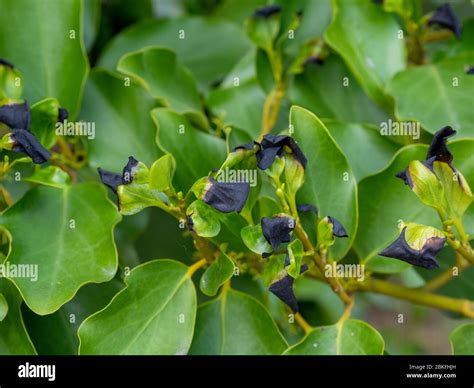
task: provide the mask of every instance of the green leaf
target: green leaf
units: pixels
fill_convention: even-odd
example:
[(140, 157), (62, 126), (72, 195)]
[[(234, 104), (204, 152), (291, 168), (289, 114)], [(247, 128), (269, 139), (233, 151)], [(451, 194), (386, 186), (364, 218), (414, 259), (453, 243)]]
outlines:
[[(52, 313), (73, 297), (79, 288), (90, 282), (98, 283), (110, 280), (115, 274), (117, 267), (117, 255), (113, 237), (113, 228), (121, 219), (115, 207), (108, 199), (104, 187), (95, 183), (84, 183), (61, 189), (41, 186), (27, 192), (23, 198), (1, 215), (0, 222), (8, 230), (10, 238), (10, 250), (4, 265), (37, 265), (36, 269), (30, 268), (30, 277), (15, 277), (10, 279), (16, 284), (28, 306), (36, 313), (42, 315)], [(28, 220), (25, 219), (24, 214), (28, 214)]]
[(18, 100), (22, 97), (23, 90), (22, 74), (16, 69), (10, 67), (6, 65), (0, 65), (0, 101), (10, 99), (14, 100)]
[(409, 187), (404, 184), (402, 180), (395, 177), (398, 172), (403, 171), (412, 160), (423, 160), (427, 151), (427, 145), (409, 145), (398, 151), (388, 166), (379, 172), (362, 180), (359, 184), (359, 196), (360, 226), (354, 244), (354, 248), (360, 259), (366, 263), (374, 257), (399, 236), (399, 224), (401, 220), (414, 221), (429, 225), (436, 225), (437, 217), (434, 210), (424, 206), (416, 197)]
[(183, 264), (172, 260), (164, 259), (151, 261), (135, 267), (125, 279), (127, 286), (124, 290), (120, 291), (104, 309), (88, 317), (81, 325), (78, 331), (80, 341), (79, 354), (152, 354), (175, 355), (187, 353), (192, 340), (196, 315), (196, 292), (191, 278), (192, 272)]
[(239, 83), (239, 85), (216, 89), (210, 92), (206, 102), (213, 114), (221, 119), (224, 125), (232, 125), (242, 129), (253, 138), (257, 137), (260, 131), (263, 107), (265, 100), (265, 94), (258, 84), (256, 80), (253, 78), (248, 81)]
[(471, 97), (474, 86), (474, 77), (466, 74), (466, 68), (474, 63), (474, 54), (465, 54), (439, 63), (411, 68), (397, 74), (387, 86), (387, 91), (396, 99), (396, 115), (399, 120), (417, 120), (423, 128), (432, 133), (447, 125), (452, 126), (462, 136), (474, 136), (474, 112), (471, 105), (468, 101)]
[(453, 330), (450, 336), (450, 340), (453, 354), (456, 355), (474, 355), (474, 324), (469, 323), (460, 326)]
[(302, 242), (298, 239), (296, 239), (290, 243), (287, 248), (288, 249), (288, 253), (290, 264), (287, 269), (289, 275), (296, 279), (300, 276), (300, 269), (303, 257), (304, 252), (304, 248)]
[(233, 276), (235, 266), (233, 262), (226, 254), (222, 252), (212, 264), (207, 269), (202, 276), (200, 280), (200, 288), (203, 293), (209, 296), (214, 296), (222, 285)]
[(335, 242), (335, 238), (333, 234), (333, 224), (330, 222), (328, 217), (324, 217), (324, 218), (320, 220), (317, 226), (317, 238), (318, 246), (323, 245), (327, 247), (331, 247)]
[(3, 295), (5, 302), (8, 306), (8, 314), (0, 322), (0, 355), (34, 355), (36, 352), (24, 325), (20, 310), (22, 299), (18, 291), (10, 281), (4, 279), (0, 279), (0, 291)]
[(393, 15), (386, 13), (376, 4), (370, 1), (362, 0), (347, 1), (333, 0), (333, 19), (331, 24), (325, 32), (325, 39), (330, 46), (341, 55), (346, 64), (369, 96), (380, 105), (386, 109), (391, 109), (392, 103), (390, 99), (385, 93), (385, 86), (394, 74), (404, 69), (406, 65), (405, 43), (403, 39), (399, 39), (398, 35), (401, 28), (396, 21)]
[(186, 117), (166, 108), (155, 108), (151, 114), (157, 128), (156, 141), (161, 150), (172, 154), (176, 161), (175, 187), (179, 190), (185, 192), (189, 189), (197, 179), (207, 175), (211, 171), (219, 166), (225, 158), (226, 154), (225, 143), (223, 140), (199, 130), (192, 125)]
[(3, 294), (0, 293), (0, 322), (2, 322), (5, 318), (8, 312), (8, 303)]
[(444, 187), (430, 168), (418, 160), (412, 160), (408, 166), (408, 172), (413, 184), (413, 191), (424, 204), (438, 210), (442, 213), (445, 213), (447, 205), (445, 200)]
[(55, 0), (46, 0), (38, 2), (32, 2), (28, 0), (0, 0), (0, 7), (2, 11), (0, 15), (0, 36), (6, 37), (0, 41), (0, 57), (9, 60), (20, 70), (24, 77), (25, 84), (24, 97), (32, 103), (48, 97), (56, 98), (60, 104), (68, 109), (72, 119), (76, 117), (81, 102), (82, 92), (89, 68), (82, 38), (82, 11), (83, 5), (81, 0), (71, 0), (67, 2), (59, 2)]
[(217, 299), (201, 305), (198, 309), (194, 339), (191, 347), (190, 354), (199, 355), (272, 355), (281, 354), (288, 346), (268, 312), (262, 304), (252, 297), (237, 291), (230, 289), (221, 294)]
[(117, 193), (121, 215), (133, 215), (138, 213), (144, 209), (151, 206), (163, 207), (166, 198), (160, 191), (150, 189), (149, 185), (132, 182), (131, 184), (123, 185), (119, 185), (117, 188)]
[(65, 171), (60, 168), (56, 166), (51, 165), (37, 170), (29, 177), (22, 179), (25, 181), (58, 188), (64, 188), (70, 184), (70, 177)]
[(39, 355), (78, 355), (79, 338), (77, 336), (77, 330), (84, 319), (106, 306), (115, 294), (119, 292), (125, 285), (115, 278), (112, 281), (99, 284), (89, 284), (81, 288), (73, 299), (64, 305), (55, 313), (43, 316), (39, 316), (34, 313), (23, 304), (22, 313), (26, 328)]
[(100, 167), (107, 170), (120, 172), (131, 155), (149, 166), (161, 155), (155, 143), (156, 130), (148, 112), (156, 106), (155, 100), (149, 96), (143, 88), (133, 84), (127, 87), (122, 77), (100, 70), (91, 72), (86, 86), (84, 100), (81, 113), (81, 118), (95, 125), (95, 138), (89, 142), (89, 153), (90, 165), (95, 168)]
[(149, 185), (151, 189), (155, 189), (167, 193), (174, 193), (174, 190), (172, 182), (176, 169), (176, 162), (174, 158), (171, 154), (166, 154), (159, 159), (154, 162), (150, 168), (149, 177)]
[[(378, 171), (384, 167), (392, 158), (400, 146), (398, 146), (384, 136), (380, 136), (379, 130), (376, 126), (339, 122), (331, 120), (325, 120), (324, 123), (339, 145), (347, 156), (351, 167), (358, 181), (365, 177)], [(370, 154), (370, 158), (365, 157)]]
[(372, 327), (368, 324), (362, 321), (352, 319), (345, 320), (334, 325), (316, 328), (307, 334), (304, 339), (297, 344), (289, 348), (284, 354), (287, 355), (382, 355), (384, 350), (384, 342), (382, 336)]
[[(373, 272), (385, 274), (394, 274), (399, 273), (406, 270), (412, 266), (410, 264), (401, 260), (393, 260), (395, 259), (379, 256), (375, 256), (370, 259), (366, 265), (366, 270)], [(424, 272), (430, 272), (429, 270)]]
[(114, 70), (120, 58), (128, 52), (138, 50), (146, 46), (153, 46), (158, 45), (167, 47), (175, 50), (178, 58), (183, 65), (189, 68), (201, 85), (209, 85), (214, 80), (222, 78), (247, 51), (250, 47), (250, 43), (241, 29), (232, 23), (218, 18), (208, 19), (197, 17), (187, 17), (167, 20), (149, 20), (138, 23), (115, 37), (104, 51), (99, 61), (99, 66)]
[(372, 123), (377, 124), (387, 119), (387, 114), (369, 98), (359, 84), (357, 80), (352, 77), (343, 61), (336, 55), (331, 55), (324, 60), (324, 65), (306, 64), (304, 72), (294, 77), (294, 82), (290, 84), (288, 93), (291, 101), (315, 113), (318, 117), (328, 119), (336, 119), (342, 121)]
[(100, 28), (101, 8), (101, 4), (100, 0), (84, 0), (84, 42), (87, 52), (91, 50)]
[(207, 238), (215, 237), (220, 233), (221, 227), (218, 216), (215, 210), (201, 200), (196, 200), (189, 206), (186, 212), (187, 216), (190, 217), (193, 223), (192, 228), (195, 233), (199, 236)]
[(57, 100), (53, 98), (48, 98), (34, 104), (31, 108), (31, 125), (30, 130), (44, 147), (49, 148), (54, 145), (56, 138), (56, 127), (58, 120), (59, 110), (60, 106)]
[(179, 113), (186, 114), (192, 120), (193, 118), (204, 127), (208, 126), (207, 119), (203, 113), (199, 94), (196, 82), (189, 70), (179, 64), (175, 52), (167, 48), (153, 47), (147, 47), (125, 55), (120, 60), (117, 67), (118, 71), (131, 76), (138, 80), (138, 82), (146, 88), (154, 98), (161, 99), (164, 104)]
[(294, 131), (294, 136), (302, 150), (309, 158), (305, 174), (305, 183), (298, 193), (298, 203), (309, 203), (318, 207), (320, 214), (329, 214), (341, 222), (349, 235), (349, 239), (339, 240), (332, 249), (335, 258), (339, 259), (347, 252), (353, 241), (356, 233), (358, 216), (357, 199), (357, 187), (356, 182), (346, 157), (322, 122), (312, 113), (298, 106), (292, 106), (290, 113), (290, 123)]
[(246, 20), (245, 25), (245, 30), (250, 39), (259, 47), (270, 53), (273, 49), (274, 42), (280, 29), (281, 12), (277, 12), (267, 17), (253, 15)]
[(263, 235), (260, 223), (259, 225), (245, 226), (241, 231), (241, 236), (243, 241), (247, 248), (253, 252), (258, 254), (269, 253), (272, 251), (272, 248)]

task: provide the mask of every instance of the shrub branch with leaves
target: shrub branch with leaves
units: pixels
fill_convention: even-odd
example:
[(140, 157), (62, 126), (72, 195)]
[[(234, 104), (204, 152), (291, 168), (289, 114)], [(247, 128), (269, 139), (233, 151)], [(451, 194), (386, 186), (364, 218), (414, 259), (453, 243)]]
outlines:
[[(397, 0), (301, 2), (301, 9), (279, 1), (256, 10), (242, 4), (242, 19), (223, 5), (216, 8), (221, 20), (198, 16), (140, 22), (121, 32), (102, 51), (96, 68), (89, 72), (88, 56), (102, 48), (90, 35), (105, 34), (87, 18), (101, 11), (110, 18), (98, 1), (72, 0), (51, 12), (60, 2), (45, 0), (33, 11), (28, 0), (0, 0), (4, 15), (21, 13), (37, 27), (42, 15), (48, 15), (54, 28), (47, 34), (37, 34), (0, 15), (0, 30), (9, 39), (0, 41), (0, 146), (4, 154), (0, 169), (2, 261), (0, 284), (0, 353), (5, 354), (349, 354), (385, 354), (385, 341), (376, 329), (360, 318), (357, 306), (367, 303), (365, 294), (383, 295), (474, 319), (474, 301), (470, 294), (474, 253), (470, 240), (473, 228), (473, 196), (469, 185), (474, 180), (472, 103), (474, 51), (463, 30), (472, 30), (472, 20), (462, 23), (448, 4), (426, 12), (419, 2)], [(166, 239), (175, 247), (193, 245), (186, 258), (161, 253), (159, 234), (155, 234), (145, 259), (138, 254), (138, 240), (150, 227), (149, 214), (159, 214), (159, 222), (174, 230)], [(330, 301), (333, 319), (325, 325), (313, 325), (299, 302), (305, 284), (314, 290), (332, 290), (332, 294), (312, 292), (311, 297)], [(454, 354), (474, 354), (474, 324), (468, 323), (457, 328), (450, 337)], [(385, 134), (374, 129), (375, 124), (391, 122), (418, 124), (418, 137), (408, 133)], [(33, 53), (57, 64), (67, 60), (67, 71), (26, 61), (24, 44), (39, 41)], [(466, 291), (451, 293), (447, 287), (466, 278)], [(360, 271), (359, 276), (338, 274), (346, 269)], [(41, 340), (49, 332), (57, 344)], [(251, 279), (251, 286), (241, 286), (241, 278)], [(86, 123), (93, 123), (96, 132), (87, 131)], [(55, 326), (67, 316), (66, 328)], [(56, 37), (61, 51), (50, 46)], [(461, 140), (447, 141), (457, 133)], [(69, 37), (57, 33), (67, 29)]]

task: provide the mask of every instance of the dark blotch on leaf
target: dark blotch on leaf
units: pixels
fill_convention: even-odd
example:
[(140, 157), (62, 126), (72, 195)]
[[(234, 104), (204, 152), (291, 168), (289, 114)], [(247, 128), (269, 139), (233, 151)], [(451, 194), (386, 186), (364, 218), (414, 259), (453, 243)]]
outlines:
[(23, 129), (14, 129), (10, 137), (13, 142), (12, 151), (19, 152), (27, 154), (32, 160), (34, 163), (39, 164), (45, 163), (46, 161), (50, 159), (51, 155), (47, 149), (43, 147), (33, 134), (27, 130)]
[(65, 108), (60, 107), (59, 109), (58, 107), (58, 122), (61, 123), (65, 121), (69, 117), (69, 113), (67, 109)]
[(253, 16), (256, 17), (260, 17), (267, 18), (271, 16), (280, 12), (281, 12), (282, 8), (281, 6), (277, 5), (270, 5), (258, 9), (254, 12)]
[(0, 121), (8, 126), (12, 129), (20, 129), (29, 130), (31, 117), (29, 106), (26, 101), (22, 103), (11, 104), (0, 106)]
[(261, 226), (264, 237), (271, 246), (274, 252), (278, 247), (281, 243), (286, 243), (290, 241), (290, 232), (294, 229), (295, 225), (295, 220), (292, 218), (284, 216), (278, 216), (271, 218), (263, 217), (261, 220)]
[(3, 65), (13, 69), (14, 67), (14, 65), (10, 62), (4, 59), (0, 58), (0, 65)]
[(117, 192), (117, 187), (122, 184), (122, 176), (119, 174), (105, 170), (99, 167), (98, 170), (97, 168), (102, 183), (108, 187), (115, 193)]
[(446, 126), (435, 133), (427, 154), (426, 160), (431, 162), (430, 165), (434, 161), (444, 162), (450, 165), (453, 159), (453, 156), (449, 150), (446, 143), (446, 139), (456, 134), (456, 131), (451, 128), (450, 126)]
[(392, 244), (382, 251), (379, 255), (382, 256), (398, 259), (409, 263), (418, 266), (428, 269), (432, 269), (438, 267), (439, 265), (435, 257), (441, 250), (445, 244), (446, 238), (434, 237), (427, 240), (422, 249), (418, 251), (410, 247), (405, 237), (406, 226), (404, 227), (400, 235)]
[(203, 197), (203, 201), (217, 210), (224, 213), (229, 213), (233, 211), (240, 212), (245, 205), (250, 191), (250, 186), (248, 182), (229, 183), (223, 182), (219, 182), (212, 178), (208, 178), (210, 184)]
[(296, 160), (305, 168), (308, 161), (294, 139), (291, 136), (281, 135), (276, 136), (268, 133), (263, 139), (261, 143), (261, 149), (256, 153), (258, 167), (263, 170), (265, 170), (271, 166), (274, 161), (276, 156), (283, 156), (284, 148), (286, 145), (291, 151)]
[(437, 8), (434, 13), (428, 21), (428, 25), (438, 25), (442, 27), (451, 30), (459, 39), (461, 36), (461, 24), (457, 16), (454, 12), (449, 3), (445, 3)]
[[(283, 302), (289, 306), (294, 313), (296, 313), (300, 310), (294, 293), (293, 286), (294, 281), (293, 277), (287, 274), (282, 278), (276, 281), (269, 286), (269, 290)], [(300, 273), (305, 272), (308, 268), (307, 264), (303, 264), (300, 268)], [(285, 267), (289, 265), (289, 260), (288, 255), (285, 261)]]
[(130, 184), (133, 180), (133, 176), (135, 172), (135, 168), (138, 166), (139, 162), (133, 156), (129, 156), (128, 162), (127, 163), (123, 170), (122, 176), (122, 180), (123, 184)]
[(341, 238), (344, 237), (348, 237), (347, 231), (345, 229), (341, 223), (336, 219), (330, 216), (328, 216), (329, 223), (330, 222), (333, 226), (333, 236)]
[(297, 205), (297, 208), (298, 212), (313, 212), (317, 215), (318, 214), (318, 210), (317, 207), (310, 204), (299, 204), (301, 205)]

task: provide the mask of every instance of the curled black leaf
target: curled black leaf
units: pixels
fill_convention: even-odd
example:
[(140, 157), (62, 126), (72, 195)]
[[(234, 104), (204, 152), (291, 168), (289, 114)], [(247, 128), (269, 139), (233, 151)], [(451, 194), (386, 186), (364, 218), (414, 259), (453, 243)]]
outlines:
[(49, 151), (43, 147), (33, 134), (27, 130), (23, 129), (14, 129), (11, 134), (9, 138), (13, 141), (12, 150), (15, 152), (19, 152), (27, 154), (31, 158), (34, 163), (39, 164), (45, 163), (46, 161), (50, 159), (51, 155)]
[(99, 167), (98, 170), (97, 168), (101, 180), (103, 184), (110, 188), (114, 193), (117, 193), (117, 187), (122, 184), (122, 176), (119, 174), (109, 171), (103, 169)]
[(253, 15), (255, 17), (260, 17), (267, 18), (271, 16), (280, 12), (281, 12), (282, 8), (281, 6), (277, 5), (270, 5), (268, 6), (262, 7), (256, 10)]
[(0, 122), (5, 124), (12, 129), (21, 129), (28, 130), (30, 126), (31, 116), (30, 110), (27, 101), (21, 103), (9, 104), (0, 106)]
[(58, 122), (61, 123), (65, 121), (69, 117), (69, 113), (67, 109), (65, 108), (60, 107), (59, 109), (58, 107)]
[[(294, 278), (287, 274), (286, 275), (272, 283), (269, 287), (269, 291), (273, 293), (276, 296), (283, 302), (289, 306), (294, 313), (296, 313), (300, 310), (294, 292), (293, 288)], [(300, 273), (304, 273), (308, 268), (307, 264), (303, 264), (300, 268)], [(289, 260), (288, 255), (285, 260), (285, 267), (289, 265)]]
[(461, 36), (461, 24), (459, 19), (453, 10), (449, 3), (445, 3), (437, 8), (433, 14), (428, 21), (428, 25), (440, 25), (438, 26), (451, 30), (459, 39)]
[(203, 197), (204, 202), (223, 213), (228, 213), (233, 211), (240, 212), (245, 205), (250, 191), (250, 184), (247, 182), (237, 182), (235, 183), (219, 182), (212, 178), (208, 178), (208, 184)]
[(293, 218), (285, 216), (276, 216), (272, 218), (263, 217), (261, 220), (261, 226), (264, 237), (271, 246), (274, 252), (278, 247), (281, 243), (286, 243), (290, 241), (290, 232), (294, 229), (295, 225), (295, 221)]
[(234, 147), (231, 151), (232, 152), (237, 152), (235, 151), (241, 150), (248, 151), (253, 150), (253, 149), (256, 144), (259, 148), (260, 149), (261, 147), (259, 142), (254, 141), (245, 144)]
[(347, 232), (342, 224), (336, 219), (334, 217), (328, 216), (328, 221), (332, 224), (333, 228), (333, 236), (341, 238), (344, 237), (348, 237), (348, 236)]
[(298, 204), (297, 207), (298, 212), (313, 212), (317, 215), (318, 214), (318, 210), (316, 206), (309, 204)]
[(127, 163), (123, 169), (122, 176), (122, 180), (123, 184), (128, 184), (132, 182), (133, 181), (133, 177), (136, 171), (137, 166), (138, 168), (139, 161), (134, 158), (133, 156), (129, 156), (128, 162)]
[(446, 126), (441, 129), (435, 133), (429, 148), (426, 158), (427, 161), (435, 161), (444, 162), (450, 165), (453, 159), (453, 156), (449, 150), (446, 143), (447, 139), (448, 138), (456, 134), (456, 132), (451, 126)]
[(272, 164), (276, 156), (282, 156), (284, 151), (284, 146), (288, 147), (298, 162), (305, 168), (307, 163), (307, 159), (293, 138), (285, 135), (279, 135), (277, 136), (269, 134), (265, 135), (261, 143), (261, 149), (256, 153), (258, 167), (263, 170), (269, 168)]
[(445, 244), (446, 238), (432, 237), (426, 240), (421, 250), (417, 250), (410, 247), (405, 237), (406, 227), (404, 227), (399, 237), (389, 246), (379, 253), (380, 256), (395, 258), (423, 268), (430, 269), (435, 268), (439, 266), (438, 262), (435, 257), (441, 250)]
[(0, 65), (3, 65), (8, 67), (12, 69), (14, 68), (14, 65), (10, 62), (4, 59), (0, 58)]

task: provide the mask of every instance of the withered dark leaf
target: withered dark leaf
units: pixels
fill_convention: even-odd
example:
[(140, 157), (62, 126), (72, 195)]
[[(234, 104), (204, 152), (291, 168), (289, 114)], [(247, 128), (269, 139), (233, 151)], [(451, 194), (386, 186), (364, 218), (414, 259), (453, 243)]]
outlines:
[(347, 232), (342, 224), (336, 219), (333, 217), (329, 216), (327, 217), (329, 221), (333, 226), (333, 236), (341, 238), (344, 237), (348, 237), (348, 236)]
[(99, 167), (98, 170), (97, 168), (102, 183), (108, 187), (115, 193), (117, 192), (117, 187), (122, 184), (122, 177), (121, 175), (114, 172), (108, 171), (103, 169)]
[(446, 126), (435, 133), (429, 148), (426, 158), (427, 161), (436, 161), (448, 163), (450, 166), (453, 159), (453, 156), (449, 150), (446, 143), (447, 139), (448, 138), (456, 134), (456, 132), (451, 126)]
[(59, 108), (58, 109), (58, 122), (61, 123), (65, 121), (69, 117), (69, 113), (67, 109), (62, 107), (61, 107)]
[(204, 202), (223, 213), (228, 213), (233, 211), (240, 212), (245, 205), (250, 191), (250, 184), (247, 182), (239, 182), (233, 183), (223, 182), (219, 182), (212, 178), (208, 178), (209, 183), (210, 183), (203, 197)]
[(428, 21), (428, 25), (438, 25), (442, 27), (451, 30), (459, 39), (461, 36), (461, 24), (459, 19), (453, 10), (449, 3), (445, 3), (437, 8), (433, 14)]
[(139, 163), (140, 162), (133, 157), (134, 156), (129, 156), (128, 161), (124, 168), (123, 169), (122, 176), (122, 180), (123, 184), (128, 184), (132, 182), (135, 171)]
[(0, 106), (0, 122), (5, 124), (12, 129), (20, 129), (29, 130), (31, 118), (31, 115), (28, 103), (26, 101), (22, 103), (17, 103)]
[(264, 237), (271, 246), (273, 251), (277, 250), (281, 243), (286, 243), (290, 241), (290, 232), (294, 229), (295, 225), (295, 221), (293, 218), (285, 216), (276, 216), (272, 218), (263, 217), (261, 220), (261, 226)]
[(262, 7), (256, 10), (253, 15), (255, 17), (260, 17), (267, 18), (271, 16), (280, 12), (281, 12), (282, 8), (281, 6), (277, 5), (267, 5), (269, 6)]
[(10, 136), (13, 143), (12, 150), (15, 152), (19, 152), (27, 154), (31, 158), (34, 163), (39, 164), (45, 163), (46, 161), (50, 159), (51, 155), (47, 149), (43, 147), (33, 134), (27, 130), (21, 129), (14, 129)]
[(313, 212), (317, 215), (318, 214), (318, 210), (316, 206), (309, 204), (298, 204), (297, 207), (298, 212)]
[(231, 152), (235, 152), (239, 150), (244, 150), (249, 151), (253, 149), (255, 145), (258, 145), (259, 148), (261, 148), (259, 143), (255, 141), (234, 147), (231, 151)]
[(428, 269), (432, 269), (439, 266), (435, 256), (439, 253), (444, 246), (446, 238), (432, 237), (427, 240), (421, 250), (416, 250), (409, 246), (405, 236), (406, 227), (404, 227), (399, 237), (389, 246), (379, 253), (380, 256), (395, 258), (409, 263), (418, 266)]
[(291, 151), (296, 160), (305, 168), (307, 164), (307, 159), (293, 138), (285, 135), (278, 135), (266, 134), (261, 143), (261, 149), (256, 153), (258, 167), (263, 170), (264, 170), (270, 167), (274, 161), (276, 156), (282, 156), (284, 152), (284, 147), (287, 146)]

